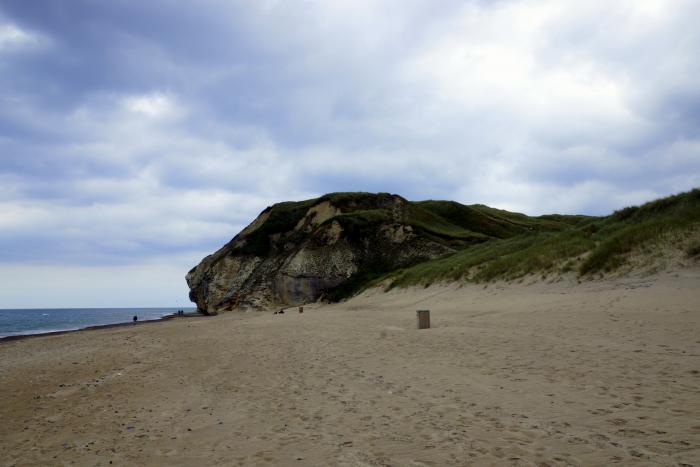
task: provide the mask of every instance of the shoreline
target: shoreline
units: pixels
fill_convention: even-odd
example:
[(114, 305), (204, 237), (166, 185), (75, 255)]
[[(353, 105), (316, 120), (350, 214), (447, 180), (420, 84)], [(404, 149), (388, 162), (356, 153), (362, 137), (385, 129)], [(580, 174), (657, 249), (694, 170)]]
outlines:
[(130, 326), (137, 326), (143, 324), (150, 324), (162, 322), (177, 318), (190, 318), (203, 317), (207, 316), (196, 312), (192, 312), (181, 315), (173, 314), (163, 316), (157, 319), (151, 319), (134, 322), (132, 321), (117, 323), (98, 325), (94, 325), (80, 328), (63, 330), (33, 333), (15, 335), (0, 337), (0, 345), (6, 342), (16, 341), (26, 339), (47, 336), (53, 336), (72, 333), (77, 333), (83, 331), (90, 331)]

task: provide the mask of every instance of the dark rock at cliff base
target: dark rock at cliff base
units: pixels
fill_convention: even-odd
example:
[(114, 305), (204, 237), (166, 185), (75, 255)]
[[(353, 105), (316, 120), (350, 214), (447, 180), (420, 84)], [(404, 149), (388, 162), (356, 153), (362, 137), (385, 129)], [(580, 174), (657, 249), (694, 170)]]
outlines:
[[(190, 298), (202, 313), (208, 314), (237, 309), (261, 309), (276, 305), (292, 305), (312, 302), (322, 299), (333, 301), (347, 297), (371, 281), (390, 271), (448, 254), (465, 247), (495, 238), (504, 238), (543, 227), (541, 222), (535, 224), (530, 217), (477, 205), (465, 206), (458, 203), (441, 201), (410, 202), (398, 195), (361, 193), (332, 193), (313, 200), (279, 203), (267, 208), (248, 226), (217, 252), (205, 258), (185, 276), (190, 289)], [(551, 222), (545, 228), (557, 228), (556, 222)]]

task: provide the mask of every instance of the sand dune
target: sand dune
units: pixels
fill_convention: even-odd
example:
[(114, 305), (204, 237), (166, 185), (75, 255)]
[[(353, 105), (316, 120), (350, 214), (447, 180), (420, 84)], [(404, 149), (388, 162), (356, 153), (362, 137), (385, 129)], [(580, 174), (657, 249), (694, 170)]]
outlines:
[[(371, 291), (348, 302), (329, 306), (306, 306), (304, 314), (249, 313), (174, 320), (155, 325), (100, 330), (0, 343), (0, 465), (177, 465), (408, 466), (493, 465), (700, 465), (700, 270), (687, 270), (656, 277), (569, 284), (435, 286), (427, 289), (389, 292)], [(415, 309), (430, 308), (433, 329), (416, 331)]]

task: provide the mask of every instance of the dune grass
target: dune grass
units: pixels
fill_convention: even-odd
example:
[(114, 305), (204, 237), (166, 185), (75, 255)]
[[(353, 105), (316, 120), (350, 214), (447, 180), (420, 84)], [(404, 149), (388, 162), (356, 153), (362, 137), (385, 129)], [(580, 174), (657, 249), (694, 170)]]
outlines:
[(610, 233), (603, 238), (592, 251), (580, 268), (579, 273), (583, 275), (599, 272), (609, 272), (626, 263), (626, 256), (632, 252), (657, 241), (665, 235), (676, 233), (692, 229), (700, 224), (700, 190), (696, 189), (692, 191), (650, 202), (638, 207), (630, 207), (616, 212), (607, 219), (605, 226)]
[(454, 281), (464, 279), (476, 282), (486, 282), (498, 279), (511, 280), (536, 272), (548, 272), (556, 268), (563, 269), (569, 260), (575, 258), (589, 250), (595, 244), (590, 234), (582, 229), (568, 232), (556, 233), (547, 232), (526, 235), (500, 240), (496, 240), (459, 251), (451, 255), (434, 260), (425, 262), (398, 272), (389, 276), (392, 280), (392, 287), (401, 287), (413, 285), (422, 285), (427, 286), (435, 282), (446, 281)]
[(688, 258), (692, 258), (700, 256), (700, 240), (694, 242), (686, 248), (686, 255)]
[[(631, 253), (637, 251), (648, 252), (654, 249), (649, 247), (660, 241), (666, 236), (680, 234), (700, 227), (700, 189), (690, 191), (637, 206), (623, 209), (603, 218), (593, 218), (582, 216), (544, 216), (547, 220), (570, 223), (570, 228), (563, 231), (534, 232), (503, 239), (497, 239), (459, 251), (448, 256), (429, 261), (385, 275), (380, 279), (390, 281), (390, 288), (417, 285), (429, 285), (436, 282), (463, 280), (482, 282), (517, 279), (530, 274), (542, 274), (574, 272), (580, 277), (613, 271), (626, 264)], [(693, 257), (700, 254), (700, 242), (687, 247), (686, 256)]]

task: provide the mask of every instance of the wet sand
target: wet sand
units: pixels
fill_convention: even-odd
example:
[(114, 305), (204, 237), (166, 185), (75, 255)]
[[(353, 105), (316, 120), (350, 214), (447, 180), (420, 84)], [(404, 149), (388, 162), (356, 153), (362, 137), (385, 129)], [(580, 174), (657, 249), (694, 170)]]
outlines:
[[(0, 342), (0, 465), (270, 465), (297, 466), (598, 465), (700, 465), (700, 270), (687, 270), (656, 277), (576, 283), (445, 286), (389, 292), (371, 291), (348, 302), (329, 306), (307, 305), (303, 314), (233, 313), (205, 319), (174, 319), (147, 326), (127, 326)], [(417, 331), (415, 309), (431, 309), (432, 329)]]

